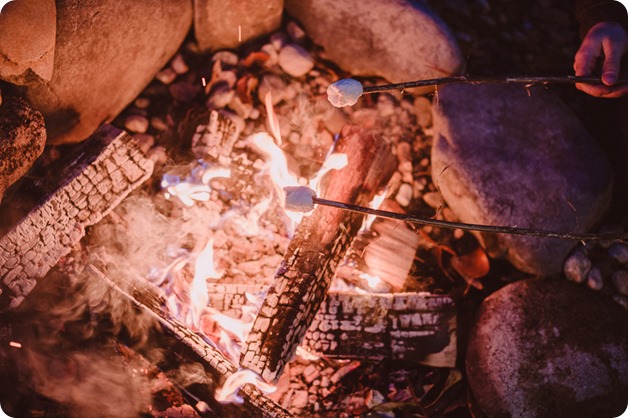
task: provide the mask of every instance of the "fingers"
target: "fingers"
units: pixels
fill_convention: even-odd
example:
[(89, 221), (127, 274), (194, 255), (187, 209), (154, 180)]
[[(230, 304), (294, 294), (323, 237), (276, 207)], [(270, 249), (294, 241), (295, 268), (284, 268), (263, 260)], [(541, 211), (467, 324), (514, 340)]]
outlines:
[(576, 88), (595, 97), (614, 98), (628, 94), (628, 86), (614, 86), (621, 72), (621, 59), (628, 49), (628, 35), (621, 25), (614, 22), (602, 22), (593, 26), (583, 41), (574, 59), (574, 69), (576, 76), (586, 76), (594, 74), (599, 61), (603, 59), (601, 80), (603, 84), (596, 85), (580, 83), (576, 83)]

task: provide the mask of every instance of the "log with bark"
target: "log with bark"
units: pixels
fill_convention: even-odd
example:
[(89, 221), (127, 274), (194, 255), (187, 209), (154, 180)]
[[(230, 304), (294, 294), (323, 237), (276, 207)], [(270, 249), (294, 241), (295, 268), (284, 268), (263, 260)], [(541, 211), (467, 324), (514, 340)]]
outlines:
[[(258, 373), (269, 382), (275, 381), (291, 359), (313, 321), (327, 293), (335, 270), (363, 223), (363, 215), (318, 205), (299, 225), (258, 314), (241, 354), (241, 365)], [(381, 185), (386, 185), (398, 165), (384, 139), (362, 128), (348, 126), (343, 129), (334, 152), (347, 154), (348, 164), (344, 169), (331, 171), (323, 180), (326, 184), (321, 195), (327, 199), (356, 204), (369, 205)]]
[[(330, 290), (303, 339), (302, 347), (314, 354), (339, 359), (379, 360), (384, 359), (407, 360), (434, 367), (454, 367), (456, 358), (456, 311), (453, 299), (449, 296), (423, 292), (389, 293), (360, 293), (353, 291), (338, 291)], [(244, 284), (216, 284), (208, 283), (209, 306), (232, 318), (241, 318), (242, 308), (248, 304), (247, 294), (256, 295), (266, 291), (267, 286)]]
[(133, 138), (125, 132), (109, 125), (103, 125), (70, 156), (69, 161), (62, 160), (48, 168), (49, 175), (41, 177), (36, 184), (23, 184), (30, 197), (35, 199), (26, 213), (18, 222), (8, 227), (8, 231), (0, 239), (0, 310), (17, 307), (37, 284), (37, 280), (45, 275), (85, 234), (85, 228), (98, 222), (114, 208), (133, 190), (149, 178), (153, 170), (153, 163), (144, 156)]
[[(223, 355), (221, 351), (206, 341), (203, 337), (169, 314), (165, 308), (166, 301), (159, 295), (158, 291), (149, 284), (138, 281), (122, 283), (117, 283), (93, 265), (89, 265), (89, 270), (97, 277), (105, 282), (120, 295), (128, 299), (137, 307), (150, 315), (175, 337), (188, 347), (202, 359), (212, 372), (213, 378), (221, 385), (231, 376), (240, 369)], [(242, 408), (246, 416), (269, 418), (287, 418), (293, 416), (263, 394), (260, 390), (248, 383), (238, 390), (244, 401)]]

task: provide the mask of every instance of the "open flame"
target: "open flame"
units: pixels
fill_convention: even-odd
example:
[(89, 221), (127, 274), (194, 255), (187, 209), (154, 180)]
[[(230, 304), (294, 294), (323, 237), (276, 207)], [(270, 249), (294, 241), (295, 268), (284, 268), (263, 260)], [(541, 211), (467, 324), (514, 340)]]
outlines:
[(236, 372), (229, 376), (221, 387), (217, 389), (215, 397), (218, 402), (225, 403), (233, 403), (242, 404), (244, 400), (237, 393), (241, 387), (247, 384), (252, 384), (258, 388), (261, 391), (267, 394), (272, 393), (276, 390), (276, 387), (267, 383), (256, 373), (248, 369), (244, 369)]

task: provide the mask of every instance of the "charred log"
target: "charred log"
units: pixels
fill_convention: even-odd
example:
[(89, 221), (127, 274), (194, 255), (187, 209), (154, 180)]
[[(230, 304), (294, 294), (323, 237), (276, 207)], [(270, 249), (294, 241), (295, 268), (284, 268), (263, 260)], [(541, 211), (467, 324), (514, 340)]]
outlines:
[(104, 125), (78, 148), (68, 162), (64, 161), (61, 170), (44, 179), (46, 184), (38, 188), (32, 187), (38, 198), (34, 205), (22, 219), (10, 227), (4, 236), (0, 237), (0, 310), (17, 307), (37, 284), (37, 280), (43, 277), (60, 258), (70, 252), (72, 246), (80, 240), (85, 233), (85, 228), (98, 222), (114, 208), (133, 190), (152, 175), (153, 163), (144, 156), (130, 135), (109, 125)]
[[(363, 223), (363, 215), (318, 205), (310, 215), (305, 217), (298, 227), (263, 303), (242, 352), (241, 365), (257, 372), (268, 381), (276, 381), (300, 344), (327, 294), (335, 270)], [(345, 127), (334, 152), (347, 154), (349, 164), (342, 169), (330, 172), (326, 178), (327, 186), (322, 194), (325, 198), (343, 202), (367, 205), (371, 202), (380, 186), (387, 183), (397, 165), (396, 159), (391, 154), (387, 143), (370, 132), (354, 127)]]

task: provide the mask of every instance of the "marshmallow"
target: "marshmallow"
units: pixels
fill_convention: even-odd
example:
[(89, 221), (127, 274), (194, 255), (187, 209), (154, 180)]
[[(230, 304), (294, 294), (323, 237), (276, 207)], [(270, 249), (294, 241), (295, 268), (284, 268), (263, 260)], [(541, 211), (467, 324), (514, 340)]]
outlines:
[(302, 186), (300, 187), (285, 187), (284, 190), (286, 194), (285, 209), (298, 212), (308, 212), (314, 209), (314, 203), (313, 198), (317, 195), (314, 191), (307, 187)]
[(330, 85), (327, 89), (328, 100), (336, 107), (353, 106), (363, 93), (363, 86), (358, 80), (348, 78), (350, 79), (342, 79)]

